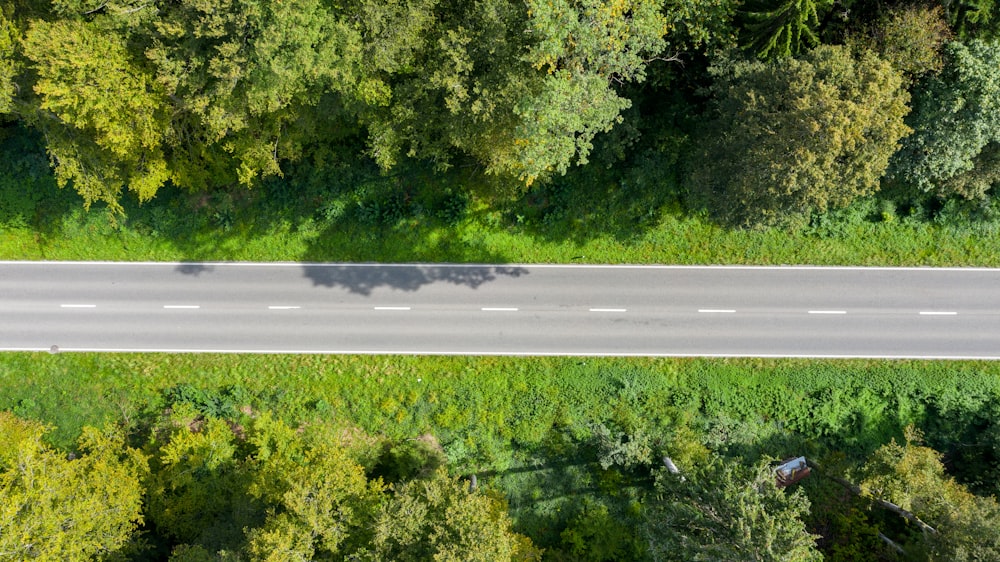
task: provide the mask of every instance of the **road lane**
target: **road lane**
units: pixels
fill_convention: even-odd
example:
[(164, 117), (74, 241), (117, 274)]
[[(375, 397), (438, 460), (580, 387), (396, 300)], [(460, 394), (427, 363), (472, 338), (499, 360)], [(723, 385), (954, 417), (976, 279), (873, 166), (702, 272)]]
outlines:
[(0, 350), (61, 350), (376, 353), (881, 357), (1000, 358), (1000, 270), (983, 269), (674, 267), (664, 266), (410, 265), (187, 263), (131, 263), (1, 262), (0, 267)]

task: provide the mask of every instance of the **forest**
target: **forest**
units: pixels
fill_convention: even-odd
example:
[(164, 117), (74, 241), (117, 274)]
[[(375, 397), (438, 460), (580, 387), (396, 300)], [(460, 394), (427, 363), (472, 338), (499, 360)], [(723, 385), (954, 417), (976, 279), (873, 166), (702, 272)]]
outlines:
[[(1000, 178), (1000, 3), (983, 0), (0, 0), (0, 259), (717, 263), (1000, 266), (1000, 208), (993, 187)], [(1000, 426), (1000, 366), (960, 362), (539, 358), (332, 357), (6, 353), (0, 357), (0, 560), (822, 560), (1000, 560)], [(785, 488), (773, 471), (783, 460), (802, 456), (810, 476)]]
[[(366, 160), (386, 174), (418, 163), (440, 173), (460, 168), (476, 175), (477, 195), (494, 204), (548, 185), (576, 167), (641, 167), (637, 175), (675, 175), (673, 198), (687, 211), (731, 227), (805, 226), (823, 214), (879, 192), (885, 195), (885, 213), (993, 215), (991, 189), (997, 175), (997, 9), (991, 0), (949, 0), (937, 2), (834, 0), (526, 0), (443, 1), (77, 0), (4, 0), (0, 14), (0, 106), (7, 135), (38, 134), (59, 185), (75, 188), (86, 206), (100, 201), (114, 213), (123, 213), (123, 199), (149, 202), (164, 186), (201, 194), (259, 186), (276, 177), (304, 184), (344, 162)], [(645, 189), (668, 189), (654, 180)]]

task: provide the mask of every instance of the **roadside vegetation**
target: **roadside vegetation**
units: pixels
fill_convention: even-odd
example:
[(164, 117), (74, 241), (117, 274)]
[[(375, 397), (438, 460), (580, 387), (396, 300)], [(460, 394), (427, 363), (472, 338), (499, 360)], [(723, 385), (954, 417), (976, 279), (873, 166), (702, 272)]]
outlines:
[(530, 192), (501, 202), (481, 192), (492, 180), (470, 171), (437, 172), (415, 164), (396, 175), (384, 176), (376, 167), (352, 163), (332, 174), (271, 180), (249, 191), (241, 188), (209, 194), (164, 188), (155, 200), (141, 205), (126, 196), (123, 215), (109, 215), (98, 202), (87, 211), (76, 193), (56, 187), (41, 146), (33, 136), (23, 131), (0, 142), (0, 159), (10, 165), (0, 170), (0, 259), (164, 261), (204, 260), (572, 263), (775, 264), (953, 266), (1000, 266), (1000, 217), (983, 208), (970, 216), (968, 206), (955, 201), (944, 208), (904, 208), (877, 196), (856, 200), (848, 208), (817, 215), (809, 225), (798, 230), (778, 226), (736, 230), (714, 223), (707, 216), (688, 214), (678, 199), (676, 180), (651, 161), (640, 160), (634, 168), (574, 171)]
[[(184, 438), (230, 442), (233, 463), (256, 458), (250, 447), (253, 424), (266, 423), (334, 435), (368, 479), (401, 483), (432, 478), (440, 466), (467, 485), (474, 474), (480, 489), (503, 496), (514, 532), (528, 537), (548, 560), (642, 560), (660, 551), (681, 553), (721, 541), (744, 518), (761, 533), (782, 532), (790, 551), (848, 561), (863, 551), (883, 560), (894, 560), (893, 549), (877, 536), (881, 531), (911, 554), (953, 552), (955, 548), (990, 549), (998, 511), (989, 498), (997, 493), (997, 406), (1000, 395), (1000, 364), (959, 362), (333, 356), (42, 354), (6, 354), (0, 367), (0, 409), (53, 426), (43, 440), (60, 450), (82, 451), (77, 442), (85, 426), (118, 428), (130, 446), (155, 460), (170, 441), (164, 432), (207, 432), (214, 420), (228, 420), (212, 432)], [(220, 508), (212, 525), (219, 536), (171, 534), (147, 505), (144, 526), (133, 522), (149, 547), (164, 555), (182, 544), (199, 544), (215, 553), (224, 539), (231, 548), (252, 550), (234, 511)], [(803, 455), (822, 469), (783, 493), (773, 488), (774, 460)], [(692, 535), (699, 509), (719, 509), (733, 516), (708, 536)], [(878, 498), (903, 508), (940, 532), (933, 536), (871, 502)], [(681, 470), (682, 481), (662, 469), (662, 456), (669, 456)], [(934, 494), (954, 494), (947, 506), (935, 503)], [(735, 546), (734, 556), (747, 557), (751, 545)], [(837, 478), (861, 487), (852, 495)], [(209, 503), (210, 497), (194, 495), (184, 501)], [(661, 505), (664, 495), (678, 499)], [(759, 517), (779, 519), (767, 525)]]
[(221, 3), (217, 13), (188, 0), (160, 8), (125, 1), (29, 3), (5, 0), (0, 7), (0, 255), (10, 259), (197, 259), (943, 265), (997, 265), (1000, 213), (994, 193), (1000, 128), (998, 15), (992, 2), (756, 1), (508, 2), (465, 3), (357, 1), (334, 7), (314, 0), (297, 0), (292, 8), (243, 0)]

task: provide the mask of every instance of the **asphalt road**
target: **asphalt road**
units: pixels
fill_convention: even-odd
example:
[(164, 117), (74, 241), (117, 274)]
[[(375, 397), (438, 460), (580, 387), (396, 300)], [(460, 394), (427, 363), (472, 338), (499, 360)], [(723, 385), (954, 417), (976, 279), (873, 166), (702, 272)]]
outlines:
[(0, 262), (0, 350), (234, 352), (578, 355), (973, 358), (1000, 359), (1000, 270), (982, 269), (671, 266), (418, 265), (174, 263)]

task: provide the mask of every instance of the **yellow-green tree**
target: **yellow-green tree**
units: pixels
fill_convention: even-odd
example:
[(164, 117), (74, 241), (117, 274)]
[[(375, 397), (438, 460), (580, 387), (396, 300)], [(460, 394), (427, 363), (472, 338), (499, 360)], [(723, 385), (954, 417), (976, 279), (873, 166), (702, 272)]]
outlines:
[(122, 434), (112, 430), (102, 431), (85, 427), (78, 443), (78, 452), (70, 457), (45, 445), (42, 441), (48, 428), (40, 423), (18, 419), (8, 412), (0, 412), (0, 560), (83, 560), (96, 558), (116, 552), (128, 544), (143, 519), (141, 511), (143, 491), (141, 481), (147, 473), (146, 458), (137, 451), (126, 446)]
[(52, 23), (38, 20), (32, 23), (26, 32), (23, 48), (37, 77), (33, 88), (39, 99), (35, 110), (25, 110), (24, 116), (43, 131), (59, 185), (64, 186), (71, 183), (88, 205), (96, 201), (104, 201), (117, 209), (123, 189), (134, 191), (141, 200), (150, 199), (169, 176), (163, 146), (168, 127), (167, 99), (164, 92), (128, 50), (124, 37), (112, 30), (78, 20), (61, 20)]
[(16, 58), (17, 33), (14, 24), (5, 17), (2, 9), (0, 9), (0, 114), (10, 112), (12, 108), (12, 101), (16, 91), (15, 77), (18, 71), (18, 64)]
[(903, 120), (909, 109), (900, 74), (887, 63), (868, 52), (857, 59), (843, 46), (820, 46), (801, 58), (786, 58), (774, 62), (745, 61), (722, 64), (715, 69), (716, 118), (705, 126), (708, 132), (691, 177), (693, 191), (721, 222), (742, 226), (795, 222), (810, 212), (845, 206), (857, 197), (875, 192), (900, 139), (910, 132)]
[(380, 481), (368, 481), (364, 469), (343, 446), (333, 441), (323, 432), (307, 432), (301, 435), (280, 421), (265, 415), (253, 422), (248, 437), (253, 453), (247, 464), (254, 476), (249, 493), (268, 505), (266, 521), (261, 526), (248, 531), (249, 549), (252, 559), (279, 562), (329, 557), (343, 553), (346, 543), (363, 541), (374, 510), (382, 500), (382, 486)]
[(381, 508), (375, 518), (371, 543), (358, 556), (366, 560), (392, 560), (400, 562), (434, 560), (445, 562), (486, 562), (539, 560), (541, 553), (526, 537), (514, 533), (505, 503), (491, 494), (469, 490), (468, 484), (448, 475), (444, 468), (439, 468), (430, 478), (414, 480), (399, 486), (392, 492), (390, 501)]
[(911, 427), (906, 429), (904, 445), (894, 440), (876, 450), (861, 469), (858, 476), (859, 487), (863, 495), (890, 503), (903, 511), (892, 510), (906, 515), (910, 524), (910, 534), (901, 541), (910, 557), (923, 560), (983, 561), (1000, 559), (1000, 507), (994, 498), (976, 496), (946, 474), (940, 453), (921, 444), (922, 435)]

